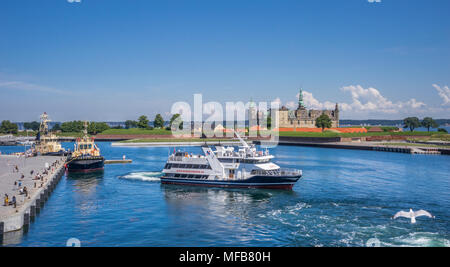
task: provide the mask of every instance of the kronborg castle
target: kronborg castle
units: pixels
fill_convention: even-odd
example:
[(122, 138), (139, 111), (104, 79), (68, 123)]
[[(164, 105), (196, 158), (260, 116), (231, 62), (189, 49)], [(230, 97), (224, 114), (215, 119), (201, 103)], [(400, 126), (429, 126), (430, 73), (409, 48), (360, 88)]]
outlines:
[(281, 128), (316, 128), (315, 123), (316, 120), (320, 115), (325, 114), (332, 120), (332, 128), (339, 128), (339, 108), (337, 103), (334, 110), (317, 110), (307, 109), (304, 103), (303, 98), (303, 93), (301, 88), (300, 90), (298, 104), (298, 108), (295, 110), (290, 110), (284, 106), (278, 111), (279, 125), (277, 125)]

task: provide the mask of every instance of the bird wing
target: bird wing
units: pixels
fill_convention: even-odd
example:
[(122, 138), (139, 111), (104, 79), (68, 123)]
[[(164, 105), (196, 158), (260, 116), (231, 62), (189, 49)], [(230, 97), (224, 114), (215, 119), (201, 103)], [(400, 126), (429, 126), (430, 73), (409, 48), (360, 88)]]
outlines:
[(401, 211), (399, 212), (398, 212), (394, 215), (393, 219), (396, 219), (400, 217), (411, 218), (410, 214), (409, 212)]
[(414, 213), (416, 217), (418, 217), (422, 216), (426, 216), (430, 218), (433, 218), (432, 214), (424, 210), (420, 210), (415, 212)]

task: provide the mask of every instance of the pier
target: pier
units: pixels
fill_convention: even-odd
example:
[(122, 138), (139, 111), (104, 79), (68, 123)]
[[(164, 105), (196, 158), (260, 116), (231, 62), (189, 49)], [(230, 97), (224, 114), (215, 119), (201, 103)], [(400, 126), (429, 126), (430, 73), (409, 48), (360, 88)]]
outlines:
[(131, 164), (132, 162), (132, 160), (130, 159), (125, 159), (123, 160), (105, 160), (104, 164), (106, 165), (107, 164)]
[[(15, 232), (23, 229), (26, 231), (31, 223), (39, 213), (55, 188), (64, 173), (64, 169), (65, 157), (59, 157), (48, 156), (30, 157), (28, 158), (21, 156), (0, 155), (0, 192), (1, 196), (0, 215), (0, 246), (5, 240), (5, 233)], [(16, 199), (16, 205), (11, 205), (5, 206), (5, 194), (7, 194), (11, 204), (14, 195)], [(27, 191), (26, 195), (20, 191), (26, 187)], [(38, 174), (42, 176), (36, 179)]]

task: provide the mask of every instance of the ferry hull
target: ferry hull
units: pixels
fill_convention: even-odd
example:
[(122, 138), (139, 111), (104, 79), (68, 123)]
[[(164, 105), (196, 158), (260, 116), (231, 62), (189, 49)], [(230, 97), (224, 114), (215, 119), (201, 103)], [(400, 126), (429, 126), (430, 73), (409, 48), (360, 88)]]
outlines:
[(275, 178), (269, 177), (253, 177), (249, 179), (244, 180), (222, 181), (216, 181), (193, 179), (180, 179), (164, 177), (161, 177), (161, 183), (164, 184), (182, 185), (189, 186), (217, 187), (222, 188), (245, 188), (274, 189), (291, 190), (295, 184), (301, 177), (279, 177)]
[(66, 167), (69, 172), (78, 172), (85, 173), (99, 171), (104, 169), (104, 158), (102, 157), (97, 157), (93, 158), (76, 159), (69, 161), (69, 162)]

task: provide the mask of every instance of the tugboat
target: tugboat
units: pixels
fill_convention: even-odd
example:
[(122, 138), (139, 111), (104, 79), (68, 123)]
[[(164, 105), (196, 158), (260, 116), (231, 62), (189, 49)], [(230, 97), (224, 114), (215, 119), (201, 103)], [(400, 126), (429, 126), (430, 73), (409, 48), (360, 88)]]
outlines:
[(192, 155), (178, 151), (170, 155), (163, 171), (164, 175), (161, 178), (161, 184), (168, 184), (217, 187), (236, 188), (286, 189), (291, 190), (296, 182), (302, 177), (302, 170), (294, 170), (282, 169), (271, 161), (275, 157), (269, 154), (269, 150), (263, 151), (257, 151), (254, 145), (250, 146), (236, 133), (241, 143), (238, 151), (234, 151), (234, 147), (228, 147), (216, 146), (216, 152), (206, 145), (202, 147), (204, 155)]
[(40, 117), (41, 121), (39, 131), (36, 137), (36, 141), (34, 147), (35, 153), (39, 155), (54, 156), (61, 156), (66, 154), (66, 152), (58, 140), (58, 137), (49, 131), (48, 124), (51, 120), (49, 120), (46, 111)]
[(74, 146), (74, 150), (71, 154), (67, 161), (66, 165), (66, 169), (70, 172), (82, 172), (86, 173), (89, 172), (100, 171), (104, 169), (104, 163), (105, 159), (100, 154), (100, 150), (94, 142), (94, 138), (88, 136), (87, 131), (87, 122), (84, 123), (83, 137), (76, 140), (76, 144)]

